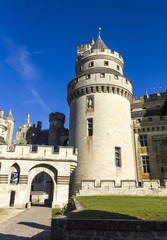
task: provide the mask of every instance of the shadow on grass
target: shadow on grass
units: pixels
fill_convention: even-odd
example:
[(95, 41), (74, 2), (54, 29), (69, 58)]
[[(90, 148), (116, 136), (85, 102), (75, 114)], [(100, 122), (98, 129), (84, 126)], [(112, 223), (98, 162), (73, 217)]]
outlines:
[(74, 218), (87, 219), (85, 218), (92, 219), (127, 219), (140, 220), (142, 220), (138, 218), (133, 216), (117, 213), (103, 211), (95, 210), (85, 210), (81, 211), (71, 214), (69, 218)]

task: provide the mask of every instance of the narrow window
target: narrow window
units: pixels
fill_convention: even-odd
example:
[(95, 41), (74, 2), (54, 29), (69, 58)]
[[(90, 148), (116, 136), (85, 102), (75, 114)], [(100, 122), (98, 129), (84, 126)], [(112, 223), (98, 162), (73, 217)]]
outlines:
[(147, 132), (151, 131), (149, 130), (151, 129), (147, 128)]
[(146, 147), (148, 145), (147, 142), (147, 135), (140, 135), (139, 139), (140, 137), (140, 141), (141, 147)]
[(79, 71), (80, 73), (82, 70), (82, 66), (80, 66)]
[(128, 84), (128, 80), (126, 78), (126, 84)]
[(152, 127), (152, 131), (154, 131), (154, 127)]
[(164, 117), (162, 116), (160, 116), (160, 121), (163, 121), (164, 119)]
[(159, 131), (159, 127), (157, 127), (157, 131)]
[(117, 66), (117, 70), (120, 70), (120, 68), (118, 64)]
[(101, 73), (100, 76), (102, 78), (106, 77), (105, 76), (105, 73)]
[(164, 173), (164, 167), (161, 167), (161, 173)]
[(121, 148), (119, 147), (115, 147), (115, 164), (117, 167), (121, 167)]
[(150, 173), (150, 167), (149, 160), (149, 156), (142, 156), (143, 170), (144, 173)]
[(114, 79), (117, 79), (118, 81), (118, 75), (114, 75)]
[(109, 64), (109, 62), (108, 61), (104, 61), (104, 66), (108, 66)]
[(164, 126), (162, 126), (162, 131), (164, 131)]
[(93, 67), (94, 66), (94, 62), (93, 61), (89, 63), (89, 67)]
[(148, 118), (148, 121), (151, 122), (152, 122), (152, 118)]
[(88, 136), (93, 136), (93, 119), (91, 118), (87, 120), (87, 126), (88, 132)]

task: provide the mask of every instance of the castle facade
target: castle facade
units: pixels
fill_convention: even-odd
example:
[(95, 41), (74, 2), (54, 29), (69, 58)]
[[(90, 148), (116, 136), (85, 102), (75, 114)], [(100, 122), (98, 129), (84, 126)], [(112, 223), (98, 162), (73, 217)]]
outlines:
[(14, 206), (19, 207), (36, 201), (43, 202), (52, 201), (52, 206), (62, 206), (67, 204), (69, 195), (134, 195), (167, 196), (167, 92), (140, 96), (138, 100), (132, 93), (133, 87), (132, 82), (124, 76), (124, 62), (122, 57), (119, 53), (108, 48), (99, 35), (97, 40), (83, 46), (79, 46), (77, 50), (77, 58), (75, 67), (76, 77), (68, 85), (68, 96), (67, 100), (70, 107), (70, 119), (69, 130), (64, 128), (65, 115), (61, 113), (50, 113), (49, 118), (50, 128), (43, 131), (41, 121), (31, 127), (29, 114), (27, 114), (25, 123), (23, 127), (19, 126), (15, 139), (11, 145), (14, 121), (11, 111), (4, 119), (2, 110), (0, 112), (0, 161), (1, 165), (0, 176), (0, 207)]

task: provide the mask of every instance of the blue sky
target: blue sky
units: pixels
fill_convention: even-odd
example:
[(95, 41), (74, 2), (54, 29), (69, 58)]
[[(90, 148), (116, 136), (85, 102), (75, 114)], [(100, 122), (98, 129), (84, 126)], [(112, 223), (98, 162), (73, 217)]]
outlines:
[(69, 109), (67, 102), (67, 85), (75, 76), (74, 68), (77, 55), (77, 45), (84, 43), (90, 43), (93, 35), (95, 39), (98, 37), (98, 28), (102, 27), (101, 36), (106, 45), (113, 50), (117, 51), (124, 57), (125, 69), (124, 75), (132, 81), (133, 85), (133, 90), (134, 96), (144, 95), (147, 89), (149, 94), (153, 92), (153, 88), (155, 88), (155, 92), (159, 92), (159, 86), (163, 92), (167, 90), (167, 0), (127, 0), (79, 1), (33, 0), (0, 0), (0, 80), (1, 84), (0, 99), (0, 108), (5, 110), (6, 115), (11, 107), (15, 122), (15, 133), (17, 128), (18, 124), (24, 124), (26, 113), (30, 113), (31, 123), (35, 123), (40, 119), (43, 123), (43, 129), (48, 128), (48, 123), (49, 113), (58, 111), (63, 112), (66, 116), (66, 127), (68, 127)]

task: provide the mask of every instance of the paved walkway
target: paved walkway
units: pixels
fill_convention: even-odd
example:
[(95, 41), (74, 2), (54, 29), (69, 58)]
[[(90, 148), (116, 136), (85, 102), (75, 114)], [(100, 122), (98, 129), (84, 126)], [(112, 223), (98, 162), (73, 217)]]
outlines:
[(0, 240), (29, 240), (27, 239), (36, 240), (49, 240), (50, 238), (51, 215), (51, 208), (43, 207), (31, 207), (30, 209), (5, 222), (1, 224), (0, 225)]

